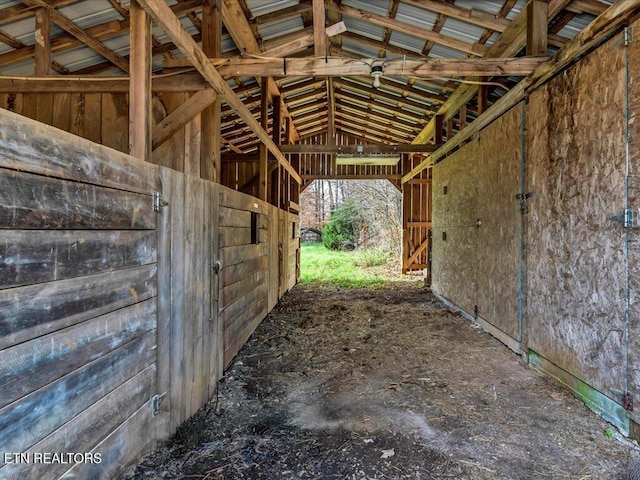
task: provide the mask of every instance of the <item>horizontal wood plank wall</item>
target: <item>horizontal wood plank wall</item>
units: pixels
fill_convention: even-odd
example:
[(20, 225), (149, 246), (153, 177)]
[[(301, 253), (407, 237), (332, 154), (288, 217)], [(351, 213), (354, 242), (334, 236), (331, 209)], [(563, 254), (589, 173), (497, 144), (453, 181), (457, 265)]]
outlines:
[[(0, 107), (65, 131), (126, 153), (129, 151), (128, 127), (128, 95), (123, 93), (31, 93), (27, 94), (0, 93)], [(199, 135), (200, 117), (199, 115), (154, 150), (151, 161), (155, 164), (199, 176)], [(153, 123), (158, 123), (188, 99), (188, 93), (164, 93), (153, 95)]]
[[(228, 366), (239, 350), (268, 312), (268, 289), (270, 273), (268, 269), (269, 241), (269, 223), (273, 221), (268, 204), (255, 198), (221, 186), (220, 192), (219, 239), (221, 265), (219, 300), (219, 309), (224, 331), (224, 365)], [(254, 224), (256, 230), (252, 232), (252, 216)]]
[[(156, 437), (154, 429), (148, 429), (135, 440), (127, 437), (129, 448), (122, 451), (122, 434), (152, 417), (150, 398), (156, 391), (157, 214), (152, 209), (152, 193), (159, 189), (157, 168), (116, 151), (4, 110), (0, 112), (0, 297), (0, 452), (99, 452), (104, 460), (89, 478), (109, 478), (152, 446)], [(59, 478), (69, 469), (69, 464), (0, 463), (0, 478), (21, 479)], [(69, 96), (45, 97), (35, 104), (50, 123), (62, 122), (59, 112), (71, 107), (73, 99)], [(71, 131), (71, 124), (60, 126)]]

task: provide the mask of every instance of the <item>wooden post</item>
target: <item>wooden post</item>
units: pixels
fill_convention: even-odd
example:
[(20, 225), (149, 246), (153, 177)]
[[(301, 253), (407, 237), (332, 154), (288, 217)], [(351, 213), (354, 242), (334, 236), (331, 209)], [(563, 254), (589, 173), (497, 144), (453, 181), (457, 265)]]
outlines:
[(448, 119), (450, 120), (446, 120), (445, 124), (446, 134), (446, 141), (450, 140), (453, 136), (453, 119)]
[(467, 106), (465, 105), (463, 106), (462, 106), (459, 112), (459, 130), (462, 130), (467, 124)]
[(50, 16), (48, 8), (37, 8), (35, 15), (35, 76), (42, 76), (49, 75), (50, 73), (52, 61), (51, 60), (50, 35)]
[(151, 19), (139, 5), (137, 0), (133, 0), (130, 5), (130, 82), (129, 105), (129, 140), (130, 154), (135, 157), (147, 161), (151, 159), (152, 126), (151, 99), (151, 54), (152, 50)]
[[(273, 128), (272, 137), (274, 142), (278, 147), (281, 143), (281, 120), (282, 104), (280, 96), (275, 96), (272, 98), (273, 104)], [(279, 208), (281, 207), (282, 189), (282, 185), (283, 177), (282, 170), (279, 165), (278, 167), (274, 172), (272, 178), (273, 191), (271, 197), (271, 203)]]
[(443, 142), (443, 127), (444, 115), (438, 113), (435, 117), (435, 124), (434, 141), (435, 145), (441, 145)]
[[(269, 153), (264, 143), (261, 143), (259, 147), (259, 153), (260, 157), (259, 162), (259, 174), (260, 178), (259, 183), (259, 197), (261, 200), (268, 201), (268, 181), (269, 177), (268, 164)], [(261, 94), (261, 124), (263, 129), (267, 130), (268, 126), (268, 80), (266, 77), (262, 79)]]
[(314, 37), (314, 55), (317, 57), (324, 57), (327, 53), (327, 38), (325, 28), (325, 7), (324, 0), (313, 0), (312, 3), (313, 25)]
[[(201, 115), (201, 143), (200, 176), (204, 179), (219, 183), (221, 179), (221, 136), (220, 132), (221, 116), (221, 99), (217, 98), (215, 102), (204, 110)], [(207, 0), (203, 2), (202, 25), (202, 47), (205, 54), (209, 56), (218, 58), (222, 55), (221, 40), (222, 25), (220, 0)]]
[(547, 56), (548, 18), (548, 5), (547, 1), (539, 0), (531, 0), (527, 6), (527, 34), (526, 55), (531, 56)]

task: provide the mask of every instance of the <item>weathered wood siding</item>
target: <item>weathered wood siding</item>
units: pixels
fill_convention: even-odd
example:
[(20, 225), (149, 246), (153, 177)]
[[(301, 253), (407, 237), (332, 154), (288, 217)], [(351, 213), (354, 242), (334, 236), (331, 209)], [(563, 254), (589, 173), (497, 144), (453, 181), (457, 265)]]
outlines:
[[(102, 454), (101, 464), (56, 464), (0, 463), (0, 479), (76, 478), (107, 479), (116, 477), (124, 467), (152, 448), (159, 439), (165, 439), (215, 395), (217, 382), (223, 371), (266, 314), (297, 281), (299, 261), (299, 217), (222, 186), (171, 169), (142, 162), (116, 151), (0, 108), (0, 346), (0, 452), (90, 452)], [(154, 191), (169, 203), (156, 212), (153, 207)], [(157, 394), (160, 399), (159, 413), (153, 416), (152, 399)], [(252, 212), (257, 212), (256, 232), (252, 232)]]
[[(156, 390), (157, 215), (152, 209), (152, 192), (159, 189), (157, 167), (136, 161), (116, 151), (0, 109), (0, 347), (0, 452), (100, 452), (104, 457), (103, 470), (114, 472), (121, 466), (111, 460), (117, 455), (129, 462), (151, 447), (157, 437), (153, 434), (137, 438), (123, 454), (118, 453), (124, 438), (122, 432), (151, 418), (150, 397)], [(69, 464), (0, 463), (0, 477), (25, 479), (56, 478), (69, 470)], [(102, 472), (84, 478), (109, 478)]]
[(220, 193), (220, 213), (219, 234), (222, 266), (220, 292), (220, 311), (224, 329), (224, 365), (228, 365), (251, 334), (268, 312), (268, 226), (271, 219), (267, 204), (250, 196), (222, 187)]

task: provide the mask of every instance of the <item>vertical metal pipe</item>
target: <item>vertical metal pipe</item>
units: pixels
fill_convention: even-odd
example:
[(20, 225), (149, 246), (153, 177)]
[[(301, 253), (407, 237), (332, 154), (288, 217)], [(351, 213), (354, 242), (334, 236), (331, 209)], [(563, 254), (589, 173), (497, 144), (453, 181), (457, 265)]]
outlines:
[[(629, 56), (630, 30), (627, 26), (624, 31), (625, 67), (625, 197), (624, 204), (626, 217), (629, 207), (629, 186), (630, 164), (630, 65)], [(630, 230), (632, 225), (626, 225), (624, 237), (624, 265), (625, 287), (625, 301), (624, 335), (625, 393), (629, 391), (630, 378), (629, 363), (629, 337), (630, 315), (630, 289), (629, 266), (629, 250)]]
[[(518, 342), (522, 342), (523, 338), (524, 316), (524, 294), (525, 272), (525, 231), (524, 226), (525, 216), (525, 212), (521, 210), (520, 223), (520, 240), (519, 263), (518, 296)], [(520, 186), (521, 202), (526, 201), (525, 195), (526, 193), (526, 180), (525, 182), (526, 167), (526, 101), (521, 101), (521, 143), (520, 166)]]

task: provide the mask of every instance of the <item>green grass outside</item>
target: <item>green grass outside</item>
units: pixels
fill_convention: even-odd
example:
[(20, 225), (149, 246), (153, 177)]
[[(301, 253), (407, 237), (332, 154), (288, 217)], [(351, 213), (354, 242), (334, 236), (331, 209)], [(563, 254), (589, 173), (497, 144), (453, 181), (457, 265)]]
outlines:
[(301, 248), (301, 283), (316, 284), (330, 284), (346, 288), (379, 288), (392, 279), (373, 272), (361, 266), (362, 262), (362, 253), (354, 251), (335, 251), (329, 250), (319, 243), (302, 243)]

